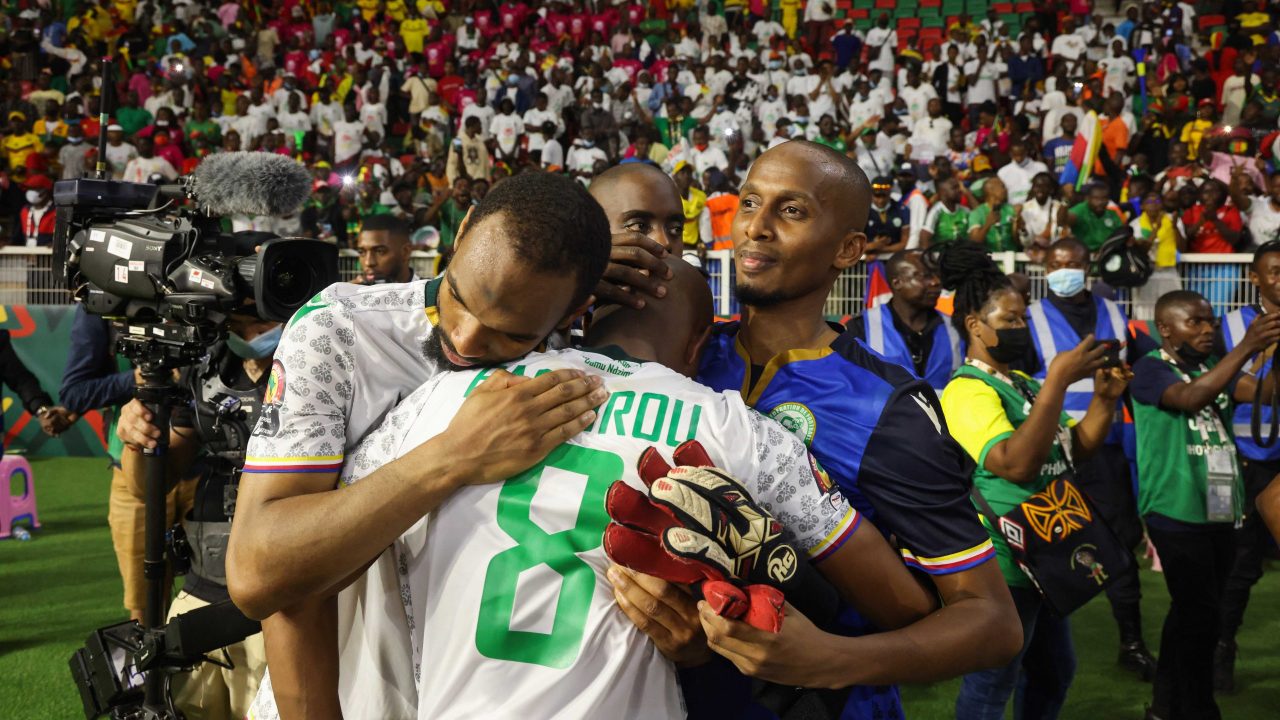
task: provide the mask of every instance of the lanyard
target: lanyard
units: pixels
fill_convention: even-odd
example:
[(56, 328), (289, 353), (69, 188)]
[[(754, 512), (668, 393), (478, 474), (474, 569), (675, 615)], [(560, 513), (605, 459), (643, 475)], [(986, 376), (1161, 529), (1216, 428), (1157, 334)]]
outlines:
[[(1010, 376), (998, 370), (981, 360), (974, 358), (967, 358), (966, 363), (996, 378), (1013, 388), (1026, 400), (1029, 405), (1033, 405), (1037, 397), (1036, 392), (1023, 381), (1015, 376)], [(1056, 425), (1056, 440), (1062, 450), (1064, 458), (1069, 470), (1074, 473), (1075, 469), (1072, 457), (1072, 447), (1070, 430), (1059, 421)]]
[[(1208, 431), (1206, 430), (1204, 420), (1207, 419), (1213, 426), (1214, 431), (1218, 436), (1221, 444), (1225, 446), (1228, 442), (1229, 436), (1218, 415), (1214, 410), (1214, 403), (1210, 403), (1198, 412), (1195, 419), (1195, 425), (1203, 443), (1207, 445), (1209, 441)], [(1183, 382), (1189, 383), (1193, 380), (1182, 370), (1163, 347), (1159, 351), (1162, 359), (1171, 366)], [(1208, 371), (1201, 363), (1198, 368), (1201, 373)]]

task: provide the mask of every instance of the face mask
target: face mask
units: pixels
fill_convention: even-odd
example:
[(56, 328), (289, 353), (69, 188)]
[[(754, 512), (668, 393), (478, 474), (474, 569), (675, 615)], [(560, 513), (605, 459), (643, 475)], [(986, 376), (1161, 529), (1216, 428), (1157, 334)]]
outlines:
[(775, 70), (780, 69), (782, 65), (781, 61), (770, 61), (768, 64), (768, 69)]
[(1049, 273), (1046, 278), (1050, 291), (1060, 297), (1072, 297), (1085, 289), (1085, 270), (1078, 269), (1064, 268)]
[(272, 356), (282, 336), (282, 326), (277, 326), (271, 330), (261, 334), (248, 342), (234, 332), (229, 333), (227, 339), (228, 348), (236, 355), (244, 359), (262, 359)]
[(34, 190), (27, 190), (25, 193), (25, 198), (28, 204), (32, 205), (36, 205), (40, 204), (41, 198), (41, 192)]
[(68, 136), (68, 142), (72, 144), (79, 144), (83, 142), (84, 138), (81, 136)]
[(154, 124), (158, 127), (168, 127), (170, 123), (168, 120), (156, 120)]
[(1026, 326), (1019, 328), (996, 329), (997, 342), (996, 346), (990, 346), (986, 349), (994, 361), (1004, 364), (1007, 364), (1024, 357), (1027, 353), (1032, 343), (1030, 329)]
[(810, 121), (808, 116), (797, 116), (794, 120), (795, 123), (800, 124), (806, 124)]
[(1203, 352), (1196, 349), (1184, 341), (1176, 350), (1178, 357), (1188, 364), (1195, 365), (1199, 365), (1209, 358), (1211, 352)]
[(707, 143), (703, 143), (695, 145), (695, 148), (700, 151), (704, 151), (707, 149), (708, 145)]

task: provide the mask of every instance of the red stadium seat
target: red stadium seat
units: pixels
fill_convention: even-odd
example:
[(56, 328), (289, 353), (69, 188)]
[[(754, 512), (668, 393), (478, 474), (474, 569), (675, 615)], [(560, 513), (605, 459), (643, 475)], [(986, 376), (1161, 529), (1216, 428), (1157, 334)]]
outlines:
[(1010, 14), (1015, 12), (1015, 6), (1011, 3), (997, 3), (990, 6), (999, 14)]
[(870, 17), (870, 10), (863, 8), (856, 8), (848, 11), (846, 17), (850, 19), (866, 19)]
[(875, 8), (880, 9), (894, 9), (897, 0), (875, 0)]
[(919, 28), (921, 24), (920, 18), (900, 18), (898, 21), (898, 32), (901, 33), (906, 29), (910, 29)]
[(1213, 27), (1223, 26), (1227, 25), (1225, 16), (1221, 15), (1208, 15), (1198, 17), (1198, 28), (1203, 31)]

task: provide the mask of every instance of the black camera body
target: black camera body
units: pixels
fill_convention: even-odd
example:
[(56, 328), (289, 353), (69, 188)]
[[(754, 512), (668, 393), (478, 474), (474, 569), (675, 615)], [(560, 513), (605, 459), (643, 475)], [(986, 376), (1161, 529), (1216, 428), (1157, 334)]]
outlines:
[[(195, 368), (209, 368), (225, 350), (230, 316), (235, 313), (284, 323), (313, 296), (338, 279), (336, 246), (319, 240), (282, 238), (266, 233), (223, 233), (221, 218), (202, 202), (198, 173), (182, 185), (164, 186), (86, 178), (56, 182), (54, 189), (56, 218), (53, 259), (64, 267), (67, 287), (88, 312), (111, 320), (119, 328), (115, 348), (141, 369), (143, 380), (136, 395), (154, 414), (166, 440), (169, 408), (195, 403), (203, 437), (211, 443), (213, 469), (232, 479), (237, 476), (257, 406), (232, 392), (208, 393), (217, 388), (178, 387), (172, 380), (173, 369), (189, 368), (188, 376), (206, 379)], [(170, 535), (167, 553), (163, 537), (163, 447), (147, 453), (147, 540), (148, 618), (145, 624), (130, 622), (95, 630), (69, 660), (87, 718), (177, 718), (167, 698), (168, 676), (203, 661), (205, 654), (251, 635), (260, 627), (227, 601), (177, 616), (167, 624), (160, 613), (166, 601), (165, 560), (191, 563), (192, 553), (179, 532)], [(211, 197), (224, 197), (224, 207), (264, 207), (260, 210), (227, 210), (223, 213), (272, 214), (277, 196), (296, 199), (301, 183), (289, 181), (289, 159), (262, 159), (246, 155), (212, 164), (203, 186)], [(246, 201), (236, 204), (240, 168), (244, 168), (247, 186), (259, 181)], [(230, 513), (236, 484), (232, 480), (224, 506)]]

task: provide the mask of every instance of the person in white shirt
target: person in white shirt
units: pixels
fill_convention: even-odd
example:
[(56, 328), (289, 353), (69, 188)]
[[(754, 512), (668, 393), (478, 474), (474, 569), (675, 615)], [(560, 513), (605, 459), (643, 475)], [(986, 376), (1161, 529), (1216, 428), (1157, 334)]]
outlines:
[(123, 141), (124, 134), (121, 126), (116, 124), (108, 125), (108, 142), (105, 154), (108, 165), (112, 175), (112, 179), (121, 179), (128, 164), (137, 154), (137, 150), (134, 145)]
[(908, 124), (912, 126), (920, 119), (927, 116), (927, 108), (929, 101), (938, 97), (936, 89), (931, 84), (922, 82), (920, 67), (914, 63), (907, 66), (906, 73), (906, 84), (900, 89), (898, 96), (906, 103), (907, 110)]
[(365, 126), (359, 119), (355, 108), (351, 106), (346, 106), (344, 119), (334, 125), (334, 165), (341, 165), (357, 161), (363, 147)]
[(243, 148), (252, 149), (258, 138), (266, 133), (266, 120), (261, 114), (254, 114), (250, 112), (250, 102), (248, 97), (242, 95), (236, 99), (237, 113), (224, 131), (224, 136), (228, 130), (233, 130), (239, 135)]
[(563, 131), (560, 116), (549, 109), (549, 98), (545, 93), (539, 92), (535, 99), (535, 106), (526, 111), (522, 119), (523, 126), (529, 130), (527, 151), (531, 152), (542, 149), (546, 139), (540, 130), (546, 122), (551, 122), (555, 127), (554, 134), (558, 135)]
[(779, 95), (777, 85), (767, 85), (764, 91), (764, 99), (756, 106), (756, 113), (761, 127), (766, 137), (773, 137), (778, 120), (786, 116), (787, 110), (785, 102)]
[(310, 132), (312, 128), (311, 120), (306, 112), (301, 109), (301, 100), (297, 94), (289, 96), (287, 109), (278, 116), (279, 129), (283, 131), (286, 135), (292, 137), (298, 132)]
[(555, 126), (549, 121), (545, 121), (542, 127), (542, 135), (544, 139), (541, 151), (540, 163), (542, 168), (557, 167), (564, 168), (565, 157), (562, 143), (555, 137)]
[(1009, 204), (1016, 206), (1022, 204), (1026, 199), (1030, 191), (1033, 178), (1040, 173), (1047, 172), (1048, 168), (1044, 163), (1030, 158), (1028, 149), (1025, 142), (1016, 139), (1010, 146), (1010, 162), (999, 169), (997, 175), (1006, 186)]
[(559, 67), (551, 69), (551, 82), (541, 88), (541, 92), (548, 97), (548, 109), (558, 115), (574, 104), (575, 98), (573, 87), (565, 81), (565, 71)]
[(996, 82), (1007, 73), (1007, 66), (1001, 57), (989, 57), (989, 50), (984, 41), (976, 46), (977, 57), (964, 65), (968, 86), (967, 100), (972, 118), (977, 106), (996, 99)]
[(480, 35), (479, 31), (475, 26), (473, 17), (467, 16), (464, 20), (463, 25), (459, 26), (456, 32), (456, 46), (458, 50), (465, 51), (475, 50), (479, 47)]
[(466, 119), (473, 116), (479, 118), (481, 125), (481, 135), (487, 140), (491, 137), (490, 128), (493, 119), (496, 113), (494, 109), (488, 105), (488, 96), (483, 87), (476, 91), (474, 103), (466, 106), (462, 111), (459, 121), (459, 127), (463, 127)]
[(137, 141), (137, 156), (128, 161), (121, 179), (127, 182), (142, 183), (148, 183), (153, 175), (159, 175), (168, 181), (173, 181), (179, 176), (177, 171), (166, 159), (154, 155), (154, 146), (151, 137), (139, 137)]
[(945, 151), (953, 123), (942, 114), (942, 101), (935, 97), (927, 103), (928, 116), (917, 121), (912, 129), (912, 135), (909, 141), (909, 158), (916, 162), (930, 162), (936, 155)]
[(1239, 124), (1243, 107), (1246, 101), (1249, 89), (1258, 87), (1261, 82), (1258, 75), (1253, 74), (1248, 64), (1243, 58), (1237, 57), (1234, 63), (1233, 74), (1224, 81), (1220, 98), (1223, 108), (1221, 124), (1233, 126)]
[(387, 120), (387, 107), (382, 103), (379, 91), (375, 88), (369, 88), (365, 94), (365, 101), (360, 109), (359, 117), (369, 131), (377, 133), (379, 137), (385, 137), (385, 132)]
[(1123, 39), (1117, 38), (1111, 42), (1111, 56), (1100, 60), (1098, 64), (1105, 72), (1103, 84), (1104, 95), (1109, 95), (1114, 92), (1126, 94), (1133, 83), (1134, 74), (1136, 69), (1134, 61), (1126, 54)]
[(312, 126), (318, 134), (324, 137), (332, 137), (335, 124), (342, 121), (344, 117), (344, 112), (341, 103), (331, 97), (330, 91), (326, 88), (322, 88), (318, 93), (318, 100), (311, 106), (310, 115)]
[(866, 33), (866, 45), (868, 49), (869, 67), (878, 68), (890, 74), (894, 68), (894, 59), (897, 51), (898, 41), (896, 30), (890, 27), (888, 13), (881, 12), (876, 25)]
[(771, 19), (764, 19), (756, 22), (750, 31), (755, 35), (758, 46), (762, 48), (768, 48), (773, 37), (780, 36), (785, 36), (786, 32), (785, 28), (779, 23)]
[(853, 147), (857, 164), (870, 176), (887, 176), (893, 171), (894, 151), (892, 140), (883, 133), (878, 132), (873, 124), (862, 128), (858, 133), (858, 138)]
[(701, 178), (706, 171), (712, 168), (716, 168), (727, 172), (729, 164), (728, 158), (720, 147), (710, 143), (710, 132), (708, 126), (702, 125), (694, 129), (692, 135), (692, 146), (688, 153), (689, 160), (693, 166), (695, 177)]
[(900, 201), (909, 211), (909, 223), (908, 241), (905, 250), (914, 250), (920, 246), (920, 233), (924, 228), (929, 212), (929, 202), (923, 191), (916, 187), (917, 181), (916, 170), (914, 164), (907, 162), (902, 165), (897, 174), (896, 181), (901, 196)]
[(491, 124), (491, 128), (497, 143), (497, 158), (511, 163), (515, 162), (525, 128), (524, 124), (519, 116), (515, 112), (514, 103), (509, 99), (503, 99), (500, 104), (500, 111), (494, 118)]
[(589, 185), (591, 177), (595, 176), (597, 163), (608, 163), (608, 156), (601, 148), (596, 145), (594, 129), (585, 127), (580, 130), (579, 137), (575, 140), (566, 157), (565, 169), (576, 179), (585, 185)]
[(1034, 262), (1041, 262), (1049, 246), (1068, 233), (1069, 229), (1062, 223), (1063, 203), (1055, 197), (1058, 190), (1058, 184), (1054, 175), (1048, 172), (1043, 172), (1033, 177), (1030, 192), (1018, 211), (1018, 219), (1015, 226), (1019, 235), (1018, 239), (1024, 250)]
[(1072, 69), (1078, 70), (1085, 58), (1087, 47), (1085, 40), (1075, 32), (1075, 23), (1071, 17), (1067, 17), (1063, 22), (1063, 32), (1055, 38), (1051, 47), (1050, 54), (1067, 62)]

